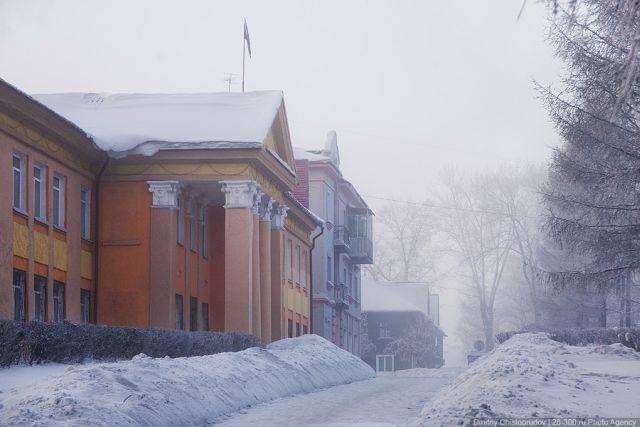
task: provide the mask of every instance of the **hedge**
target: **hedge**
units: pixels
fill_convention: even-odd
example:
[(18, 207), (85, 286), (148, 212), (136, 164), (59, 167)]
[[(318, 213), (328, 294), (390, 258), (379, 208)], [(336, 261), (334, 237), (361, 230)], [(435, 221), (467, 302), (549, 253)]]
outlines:
[(238, 333), (223, 333), (199, 331), (191, 332), (157, 329), (125, 328), (102, 326), (87, 324), (29, 322), (25, 323), (5, 320), (0, 320), (0, 367), (22, 363), (35, 364), (47, 362), (76, 363), (88, 360), (106, 360), (129, 359), (138, 354), (143, 353), (152, 357), (171, 357), (198, 356), (226, 352), (240, 351), (251, 347), (260, 346), (260, 340), (255, 336)]
[[(609, 345), (609, 344), (620, 343), (628, 347), (640, 352), (640, 328), (618, 328), (602, 329), (595, 328), (591, 329), (567, 329), (547, 331), (547, 333), (552, 340), (575, 346), (582, 346), (590, 344)], [(496, 335), (496, 339), (501, 343), (507, 340), (512, 336), (523, 332), (504, 332)]]

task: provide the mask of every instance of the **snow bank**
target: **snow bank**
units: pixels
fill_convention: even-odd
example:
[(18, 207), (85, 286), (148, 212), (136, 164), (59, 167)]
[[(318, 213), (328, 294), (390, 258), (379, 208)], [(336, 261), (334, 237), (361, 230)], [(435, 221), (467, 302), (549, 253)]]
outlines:
[(100, 147), (114, 157), (122, 157), (129, 154), (154, 155), (159, 149), (191, 149), (250, 148), (261, 147), (283, 101), (282, 91), (258, 91), (242, 93), (149, 94), (107, 94), (85, 93), (39, 94), (32, 97), (88, 133)]
[(238, 353), (224, 353), (208, 356), (171, 359), (167, 358), (155, 359), (140, 355), (129, 361), (68, 367), (62, 374), (45, 379), (27, 389), (19, 388), (0, 392), (0, 425), (144, 425), (151, 426), (174, 425), (203, 425), (222, 415), (236, 411), (244, 407), (286, 396), (312, 391), (316, 389), (370, 378), (374, 376), (373, 370), (358, 358), (314, 334), (273, 343), (266, 348), (252, 348)]
[(412, 425), (453, 425), (471, 422), (471, 418), (494, 418), (615, 417), (640, 417), (640, 408), (637, 398), (640, 394), (640, 354), (619, 344), (604, 346), (574, 347), (551, 340), (544, 334), (521, 334), (514, 336), (487, 355), (478, 360), (449, 386), (444, 389), (425, 406), (419, 419)]

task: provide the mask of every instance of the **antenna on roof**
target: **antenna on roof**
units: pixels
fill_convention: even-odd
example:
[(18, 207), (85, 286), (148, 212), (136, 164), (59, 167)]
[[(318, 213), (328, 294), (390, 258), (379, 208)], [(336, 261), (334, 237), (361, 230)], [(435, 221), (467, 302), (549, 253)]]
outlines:
[(234, 82), (237, 75), (238, 74), (232, 73), (225, 73), (224, 81), (228, 84), (228, 92), (232, 91), (231, 90), (231, 84)]

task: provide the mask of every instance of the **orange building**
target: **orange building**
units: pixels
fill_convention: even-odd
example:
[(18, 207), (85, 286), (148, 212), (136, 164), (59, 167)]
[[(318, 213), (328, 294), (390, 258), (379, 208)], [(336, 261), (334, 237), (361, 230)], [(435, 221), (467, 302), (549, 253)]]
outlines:
[[(224, 93), (219, 94), (127, 95), (67, 94), (27, 96), (0, 80), (0, 156), (6, 161), (0, 188), (2, 247), (0, 251), (0, 318), (83, 321), (109, 325), (245, 332), (255, 334), (265, 342), (310, 332), (310, 265), (312, 235), (322, 223), (290, 194), (297, 181), (282, 92)], [(47, 309), (42, 317), (39, 310), (44, 276)], [(36, 178), (38, 165), (43, 166), (44, 185)], [(40, 198), (43, 191), (46, 210), (43, 219)], [(13, 175), (8, 165), (14, 161)]]

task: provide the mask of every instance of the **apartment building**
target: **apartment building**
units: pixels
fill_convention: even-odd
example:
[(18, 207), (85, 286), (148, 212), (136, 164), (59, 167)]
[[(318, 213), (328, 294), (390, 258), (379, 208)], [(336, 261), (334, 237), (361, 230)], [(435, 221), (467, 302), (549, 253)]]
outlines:
[(357, 355), (361, 353), (361, 294), (362, 266), (373, 263), (372, 228), (372, 212), (352, 184), (344, 178), (340, 170), (340, 160), (336, 132), (329, 131), (324, 148), (319, 150), (295, 149), (296, 167), (300, 179), (295, 191), (296, 197), (314, 213), (322, 218), (326, 224), (324, 233), (317, 239), (313, 253), (313, 332)]

